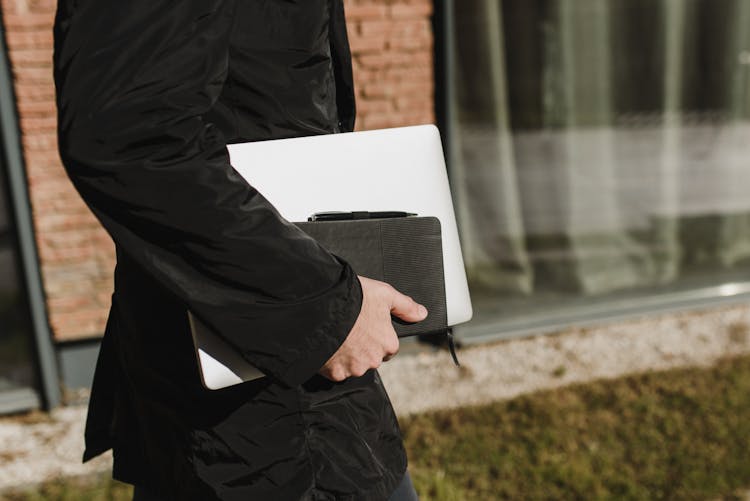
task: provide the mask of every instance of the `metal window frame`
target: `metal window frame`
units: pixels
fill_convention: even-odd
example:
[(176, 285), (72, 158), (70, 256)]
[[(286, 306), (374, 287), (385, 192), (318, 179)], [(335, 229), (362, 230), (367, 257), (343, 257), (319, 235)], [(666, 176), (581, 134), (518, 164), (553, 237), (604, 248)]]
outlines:
[[(522, 318), (498, 318), (483, 322), (471, 322), (453, 329), (456, 337), (464, 346), (508, 339), (554, 333), (571, 327), (588, 326), (627, 321), (642, 315), (666, 314), (745, 304), (750, 304), (750, 281), (740, 281), (733, 283), (723, 283), (687, 290), (647, 295), (625, 301), (612, 300), (587, 307), (560, 308), (556, 311), (545, 311), (531, 314)], [(452, 50), (455, 27), (452, 13), (456, 5), (455, 0), (434, 0), (434, 14), (433, 23), (435, 42), (435, 105), (438, 124), (442, 135), (448, 168), (448, 176), (451, 177), (451, 165), (455, 152), (453, 122), (455, 115), (455, 90), (452, 79), (456, 67), (454, 54)]]
[[(0, 141), (3, 146), (0, 150), (4, 155), (3, 160), (7, 168), (8, 190), (17, 232), (18, 245), (23, 277), (28, 296), (37, 362), (38, 373), (43, 406), (48, 409), (59, 405), (61, 400), (58, 366), (55, 349), (47, 315), (39, 263), (38, 251), (34, 237), (33, 222), (20, 134), (13, 81), (5, 38), (4, 22), (2, 12), (0, 8)], [(4, 403), (4, 411), (21, 410), (33, 404), (27, 394), (24, 399), (9, 400)]]
[[(455, 101), (453, 97), (453, 89), (451, 77), (455, 68), (453, 51), (449, 50), (452, 42), (452, 35), (454, 31), (452, 14), (453, 8), (453, 0), (434, 0), (433, 23), (434, 48), (435, 102), (435, 110), (437, 125), (441, 133), (446, 160), (450, 163), (453, 148), (452, 135), (453, 131), (451, 126), (453, 115), (452, 105)], [(448, 172), (449, 178), (451, 173), (449, 167)]]

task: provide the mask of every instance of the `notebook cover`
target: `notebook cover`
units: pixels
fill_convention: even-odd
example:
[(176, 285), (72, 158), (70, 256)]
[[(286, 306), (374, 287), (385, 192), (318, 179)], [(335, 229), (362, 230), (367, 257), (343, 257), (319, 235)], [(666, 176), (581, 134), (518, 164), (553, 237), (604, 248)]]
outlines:
[(434, 217), (398, 217), (379, 219), (367, 219), (294, 223), (301, 229), (314, 238), (330, 252), (347, 261), (358, 275), (386, 282), (425, 306), (430, 313), (424, 321), (414, 324), (407, 324), (397, 319), (393, 319), (395, 331), (401, 337), (440, 332), (447, 330), (447, 311), (440, 221)]

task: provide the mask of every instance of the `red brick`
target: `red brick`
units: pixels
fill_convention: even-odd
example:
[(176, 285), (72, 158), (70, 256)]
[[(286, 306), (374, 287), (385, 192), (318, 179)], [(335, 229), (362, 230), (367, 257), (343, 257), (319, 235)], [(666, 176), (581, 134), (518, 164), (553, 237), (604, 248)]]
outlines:
[(58, 0), (26, 0), (34, 10), (40, 11), (44, 10), (46, 11), (50, 11), (54, 12), (57, 7)]
[(369, 54), (358, 56), (358, 61), (363, 67), (370, 68), (385, 68), (397, 66), (409, 67), (415, 65), (422, 65), (426, 63), (431, 64), (432, 56), (431, 52), (423, 51), (411, 53), (400, 51), (389, 50), (389, 51), (377, 54)]
[(13, 73), (16, 86), (30, 83), (54, 85), (52, 68), (40, 67), (33, 67), (13, 66)]
[(351, 50), (353, 54), (368, 53), (380, 53), (385, 49), (388, 42), (385, 36), (366, 36), (354, 35), (349, 38)]
[(60, 230), (76, 230), (80, 228), (93, 227), (98, 226), (98, 222), (92, 214), (45, 214), (44, 216), (37, 219), (37, 226), (39, 231)]
[(97, 304), (105, 308), (109, 309), (112, 303), (112, 292), (103, 288), (100, 288), (95, 297)]
[(56, 298), (51, 298), (47, 301), (49, 308), (61, 311), (76, 311), (82, 309), (90, 309), (95, 308), (100, 304), (93, 298), (86, 295), (81, 295), (75, 296), (71, 295), (71, 296)]
[(21, 14), (33, 11), (47, 11), (54, 12), (56, 5), (56, 0), (2, 0), (0, 3), (4, 12), (11, 13)]
[(409, 81), (403, 80), (401, 81), (392, 81), (374, 82), (363, 85), (362, 93), (366, 98), (379, 97), (401, 97), (407, 95), (424, 95), (433, 92), (433, 87), (431, 82), (419, 81)]
[(380, 53), (378, 54), (370, 54), (364, 55), (357, 57), (357, 61), (365, 68), (375, 68), (373, 69), (385, 68), (391, 65), (392, 61), (389, 55), (385, 53)]
[(430, 110), (433, 105), (434, 97), (431, 92), (426, 94), (417, 96), (397, 96), (395, 99), (395, 109), (399, 111)]
[(390, 98), (392, 94), (391, 87), (388, 82), (379, 81), (375, 81), (359, 86), (359, 97), (363, 99), (371, 99)]
[(410, 93), (423, 94), (426, 92), (432, 92), (434, 88), (434, 80), (427, 78), (393, 78), (392, 84), (398, 93), (402, 95), (405, 93)]
[(63, 265), (53, 262), (41, 262), (42, 273), (53, 280), (48, 288), (48, 293), (56, 293), (58, 296), (60, 291), (59, 287), (51, 287), (55, 285), (63, 284), (63, 287), (70, 287), (72, 292), (76, 290), (84, 290), (79, 286), (74, 285), (77, 284), (85, 285), (92, 280), (99, 276), (99, 271), (96, 262), (80, 263), (73, 265)]
[(51, 131), (47, 132), (42, 132), (34, 134), (28, 134), (23, 136), (23, 145), (26, 150), (44, 151), (51, 150), (57, 151), (57, 136), (55, 132)]
[(399, 33), (399, 24), (404, 23), (410, 23), (414, 21), (395, 21), (390, 18), (381, 20), (379, 19), (366, 20), (358, 22), (357, 25), (359, 33), (363, 36), (391, 36), (395, 33)]
[(10, 50), (29, 49), (45, 49), (52, 50), (54, 43), (54, 39), (52, 30), (39, 30), (37, 31), (13, 31), (6, 33), (7, 45)]
[(71, 263), (84, 262), (89, 262), (96, 256), (96, 249), (89, 245), (83, 245), (79, 246), (64, 248), (50, 248), (48, 247), (40, 249), (40, 253), (43, 259), (47, 259), (59, 262)]
[(59, 211), (63, 212), (78, 211), (83, 209), (83, 202), (79, 202), (80, 198), (68, 179), (64, 177), (64, 173), (61, 175), (50, 175), (44, 181), (40, 181), (34, 188), (31, 193), (32, 206), (36, 208), (43, 199), (47, 207), (54, 207)]
[(27, 134), (37, 132), (55, 131), (57, 126), (57, 120), (55, 116), (35, 117), (29, 117), (21, 116), (20, 118), (21, 128), (22, 132)]
[(420, 49), (431, 50), (432, 48), (432, 39), (426, 36), (418, 37), (408, 36), (410, 37), (392, 37), (388, 42), (388, 48), (392, 50), (403, 50), (412, 51)]
[(26, 13), (9, 13), (4, 16), (5, 26), (8, 31), (42, 29), (50, 30), (53, 28), (54, 16), (54, 12), (43, 12), (41, 13), (30, 12)]
[(389, 68), (384, 71), (382, 78), (391, 81), (411, 80), (412, 81), (432, 81), (434, 77), (434, 68), (432, 64), (427, 65), (413, 65), (409, 67), (401, 67)]
[(61, 231), (51, 231), (45, 232), (40, 242), (47, 247), (53, 249), (78, 247), (90, 243), (92, 238), (98, 230), (98, 228), (88, 228), (86, 229), (79, 229), (75, 232)]
[(27, 167), (33, 168), (44, 167), (52, 167), (56, 170), (60, 163), (59, 153), (56, 149), (50, 150), (49, 149), (43, 150), (30, 150), (32, 149), (26, 151), (26, 159)]
[(60, 341), (82, 339), (88, 337), (97, 336), (102, 334), (105, 326), (108, 312), (104, 309), (100, 307), (96, 308), (63, 313), (56, 309), (50, 309), (50, 322), (56, 335), (56, 339)]
[(383, 78), (385, 73), (384, 71), (369, 69), (359, 67), (355, 69), (354, 74), (355, 80), (359, 83), (363, 83), (375, 81), (379, 80)]
[(43, 192), (41, 193), (35, 193), (32, 197), (32, 209), (39, 212), (39, 217), (44, 217), (44, 214), (51, 210), (58, 214), (83, 213), (88, 213), (89, 209), (85, 206), (83, 202), (79, 202), (80, 198), (76, 192), (61, 194), (46, 191), (43, 186), (35, 188), (34, 192)]
[[(111, 277), (111, 273), (107, 273), (108, 280), (104, 281), (100, 278), (101, 272), (98, 267), (94, 267), (97, 277), (91, 277), (79, 276), (74, 279), (61, 279), (55, 274), (45, 274), (48, 281), (50, 281), (50, 286), (46, 288), (47, 298), (62, 298), (74, 295), (91, 295), (95, 294), (97, 290), (111, 292), (113, 283)], [(74, 270), (82, 263), (73, 264), (55, 263), (56, 267)], [(71, 271), (71, 275), (76, 271)]]
[(390, 15), (394, 18), (423, 18), (432, 16), (433, 12), (433, 8), (431, 4), (421, 3), (410, 3), (408, 4), (395, 4), (390, 7)]
[(392, 36), (409, 37), (425, 37), (432, 38), (432, 31), (431, 24), (429, 21), (422, 19), (409, 19), (407, 20), (394, 20), (390, 22)]
[(46, 100), (52, 102), (54, 107), (55, 91), (54, 86), (46, 83), (29, 83), (24, 85), (17, 85), (15, 89), (15, 94), (19, 100)]
[(363, 130), (367, 130), (389, 128), (394, 126), (393, 114), (389, 113), (379, 113), (377, 114), (370, 114), (365, 116), (360, 120), (360, 124)]
[(348, 1), (345, 5), (345, 9), (347, 21), (354, 21), (364, 19), (385, 19), (388, 15), (388, 7), (385, 5), (379, 5), (374, 3), (370, 4), (354, 4)]
[(25, 48), (23, 49), (13, 49), (9, 51), (9, 56), (14, 65), (22, 65), (26, 67), (35, 66), (52, 67), (52, 50), (45, 49)]
[(382, 99), (377, 100), (373, 99), (363, 99), (358, 102), (357, 109), (359, 114), (380, 113), (387, 113), (394, 110), (394, 104), (392, 100)]
[(19, 114), (24, 118), (37, 117), (52, 117), (56, 116), (56, 105), (54, 101), (50, 99), (46, 100), (37, 100), (37, 101), (26, 99), (18, 99), (17, 105)]

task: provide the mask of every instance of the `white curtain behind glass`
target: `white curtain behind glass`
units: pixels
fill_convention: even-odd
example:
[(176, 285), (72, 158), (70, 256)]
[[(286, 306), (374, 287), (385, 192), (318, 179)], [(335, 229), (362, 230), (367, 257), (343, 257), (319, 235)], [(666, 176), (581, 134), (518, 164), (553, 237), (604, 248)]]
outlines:
[(452, 176), (470, 279), (475, 289), (530, 294), (544, 289), (590, 294), (672, 283), (696, 270), (750, 268), (750, 71), (750, 2), (743, 0), (463, 0), (455, 6), (453, 128)]

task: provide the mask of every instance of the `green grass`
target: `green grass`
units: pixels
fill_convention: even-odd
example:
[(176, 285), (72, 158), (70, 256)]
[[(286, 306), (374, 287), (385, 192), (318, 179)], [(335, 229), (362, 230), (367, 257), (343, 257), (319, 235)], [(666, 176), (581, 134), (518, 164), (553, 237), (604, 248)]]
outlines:
[(0, 501), (132, 501), (132, 487), (110, 479), (108, 474), (99, 476), (55, 481), (37, 487), (11, 493), (0, 493)]
[[(612, 381), (603, 381), (538, 393), (487, 406), (431, 413), (401, 420), (410, 457), (410, 471), (423, 501), (516, 500), (735, 500), (739, 489), (750, 486), (750, 356), (722, 362), (712, 369), (687, 369), (636, 376)], [(47, 484), (32, 491), (0, 498), (12, 501), (130, 501), (131, 491), (127, 486), (102, 478), (95, 480)]]
[(732, 499), (739, 488), (750, 486), (750, 357), (723, 361), (713, 369), (690, 369), (648, 374), (612, 381), (602, 381), (524, 396), (511, 401), (487, 406), (426, 414), (402, 421), (410, 462), (410, 470), (422, 500), (689, 500)]

